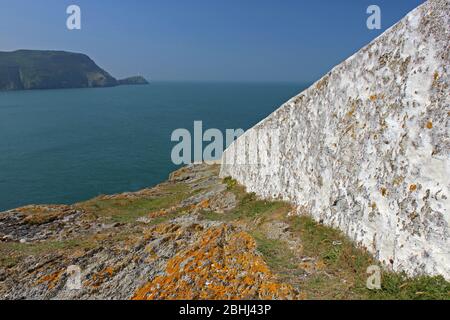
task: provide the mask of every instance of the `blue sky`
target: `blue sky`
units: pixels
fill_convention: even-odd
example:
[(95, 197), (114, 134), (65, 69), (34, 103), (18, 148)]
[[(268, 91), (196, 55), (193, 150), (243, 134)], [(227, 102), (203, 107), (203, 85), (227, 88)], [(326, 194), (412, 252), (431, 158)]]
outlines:
[[(369, 42), (424, 1), (418, 0), (179, 0), (0, 0), (0, 51), (9, 51), (17, 49), (54, 49), (86, 53), (114, 76), (119, 77), (141, 74), (153, 80), (196, 81), (287, 81), (310, 82), (316, 80), (329, 70)], [(71, 4), (80, 5), (82, 12), (82, 31), (69, 31), (66, 27), (66, 7)], [(373, 3), (379, 5), (382, 11), (382, 30), (368, 30), (366, 26), (366, 8)]]

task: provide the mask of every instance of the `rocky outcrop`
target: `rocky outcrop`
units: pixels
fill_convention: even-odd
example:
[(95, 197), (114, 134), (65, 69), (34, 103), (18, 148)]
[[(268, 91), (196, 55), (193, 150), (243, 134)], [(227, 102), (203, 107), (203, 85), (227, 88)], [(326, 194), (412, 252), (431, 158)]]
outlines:
[(246, 192), (235, 180), (219, 178), (219, 166), (201, 164), (180, 169), (172, 174), (168, 181), (154, 187), (135, 192), (100, 196), (82, 203), (71, 205), (33, 205), (0, 213), (0, 299), (130, 299), (143, 300), (166, 299), (397, 299), (447, 299), (450, 286), (442, 277), (408, 279), (396, 273), (383, 273), (383, 290), (373, 291), (366, 288), (367, 267), (376, 263), (366, 251), (356, 248), (353, 243), (338, 231), (314, 222), (311, 218), (292, 215), (294, 209), (289, 203), (278, 201), (266, 201)]
[[(215, 210), (224, 215), (237, 207), (237, 200), (218, 176), (218, 166), (201, 166), (180, 169), (172, 175), (169, 181), (153, 188), (140, 191), (100, 197), (78, 205), (33, 205), (0, 213), (0, 299), (202, 299), (295, 299), (299, 293), (288, 284), (282, 283), (270, 270), (257, 250), (255, 240), (240, 226), (225, 222), (206, 219), (201, 214)], [(69, 287), (71, 265), (80, 269), (80, 289)]]
[(309, 214), (316, 220), (344, 231), (352, 239), (366, 248), (387, 267), (413, 275), (420, 274), (442, 275), (450, 279), (450, 185), (449, 90), (450, 2), (446, 0), (430, 0), (416, 9), (374, 41), (331, 71), (313, 86), (292, 99), (237, 140), (224, 154), (221, 175), (233, 177), (252, 191), (263, 197), (285, 199), (296, 205), (299, 213)]
[(118, 80), (118, 84), (121, 85), (145, 85), (150, 83), (143, 77), (141, 76), (135, 76), (133, 77), (126, 78), (124, 79)]

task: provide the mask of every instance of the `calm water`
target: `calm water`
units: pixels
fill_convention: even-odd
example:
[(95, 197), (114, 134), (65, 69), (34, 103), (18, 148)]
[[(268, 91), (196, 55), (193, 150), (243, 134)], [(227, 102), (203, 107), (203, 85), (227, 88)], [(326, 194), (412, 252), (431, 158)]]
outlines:
[(176, 167), (171, 163), (170, 152), (175, 143), (170, 142), (171, 132), (177, 128), (186, 128), (193, 132), (193, 120), (202, 120), (204, 129), (213, 128), (240, 128), (247, 129), (269, 114), (284, 102), (305, 88), (302, 84), (213, 84), (191, 83), (154, 83), (148, 86), (133, 86), (112, 88), (10, 92), (0, 92), (0, 211), (28, 204), (57, 203), (72, 203), (88, 199), (98, 195), (137, 190), (162, 182)]

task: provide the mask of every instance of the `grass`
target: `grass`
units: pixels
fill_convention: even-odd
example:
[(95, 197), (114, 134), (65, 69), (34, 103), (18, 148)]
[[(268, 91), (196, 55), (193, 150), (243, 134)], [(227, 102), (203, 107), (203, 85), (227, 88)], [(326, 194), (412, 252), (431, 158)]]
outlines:
[(81, 239), (70, 239), (72, 240), (56, 241), (50, 241), (35, 243), (15, 243), (17, 242), (0, 243), (0, 266), (9, 268), (12, 267), (20, 261), (23, 257), (30, 256), (36, 256), (44, 254), (52, 253), (76, 249), (91, 249), (98, 245), (95, 240)]
[(285, 242), (275, 239), (269, 239), (261, 232), (256, 231), (251, 233), (255, 240), (257, 244), (258, 251), (263, 255), (264, 259), (267, 264), (271, 269), (276, 270), (294, 269), (297, 267), (293, 262), (294, 255)]
[(110, 219), (114, 222), (125, 223), (134, 223), (137, 219), (155, 211), (172, 207), (190, 195), (185, 184), (179, 184), (164, 186), (162, 191), (162, 195), (147, 198), (125, 199), (105, 199), (97, 198), (78, 205), (83, 209), (90, 213), (95, 218), (101, 217)]
[[(382, 271), (381, 290), (369, 290), (366, 286), (366, 282), (369, 276), (367, 272), (367, 267), (378, 264), (367, 250), (359, 248), (345, 235), (340, 231), (316, 222), (311, 218), (306, 216), (286, 216), (293, 209), (290, 205), (281, 201), (272, 201), (260, 200), (253, 194), (246, 193), (244, 188), (231, 178), (226, 178), (222, 181), (227, 185), (227, 189), (236, 194), (238, 201), (238, 205), (233, 211), (223, 214), (212, 212), (203, 212), (205, 219), (230, 222), (246, 222), (251, 234), (255, 239), (259, 251), (272, 271), (282, 279), (297, 287), (309, 299), (367, 299), (380, 300), (425, 299), (450, 300), (450, 284), (442, 277), (433, 277), (425, 276), (409, 278), (405, 274)], [(302, 256), (312, 257), (322, 265), (321, 270), (305, 277), (301, 277), (295, 254), (284, 241), (269, 239), (259, 227), (263, 224), (269, 224), (277, 221), (286, 222), (289, 226), (290, 232), (298, 239), (302, 246)]]
[(304, 289), (309, 297), (315, 299), (380, 299), (384, 300), (409, 299), (450, 299), (450, 284), (442, 277), (433, 277), (425, 276), (409, 278), (405, 274), (382, 271), (381, 290), (369, 290), (366, 286), (367, 276), (367, 267), (378, 264), (368, 252), (355, 246), (342, 232), (318, 223), (308, 217), (300, 216), (287, 218), (292, 229), (301, 239), (305, 255), (314, 256), (322, 260), (325, 265), (324, 273), (306, 279), (302, 284)]
[[(340, 231), (323, 225), (306, 216), (287, 216), (293, 209), (290, 204), (280, 201), (259, 200), (255, 194), (249, 193), (232, 178), (224, 178), (228, 190), (236, 195), (237, 205), (231, 212), (221, 213), (205, 211), (201, 212), (203, 219), (243, 224), (256, 242), (258, 250), (269, 267), (281, 280), (297, 288), (308, 299), (409, 299), (428, 299), (450, 300), (450, 283), (441, 277), (429, 277), (425, 276), (410, 278), (403, 274), (384, 271), (382, 275), (381, 290), (370, 290), (366, 288), (367, 267), (378, 264), (368, 252), (358, 247)], [(78, 205), (94, 218), (102, 218), (122, 223), (135, 223), (137, 219), (152, 212), (173, 207), (198, 191), (189, 190), (187, 185), (181, 182), (174, 184), (164, 184), (158, 187), (158, 195), (131, 199), (107, 199), (97, 198)], [(11, 243), (0, 243), (0, 266), (12, 267), (24, 256), (45, 254), (51, 252), (95, 247), (102, 235), (97, 235), (89, 238), (61, 241), (51, 241), (31, 244)], [(287, 225), (289, 231), (301, 248), (293, 250), (284, 239), (269, 239), (264, 228), (280, 221)], [(184, 210), (180, 209), (153, 219), (149, 224), (156, 225), (181, 215)], [(313, 272), (308, 273), (300, 267), (299, 262), (305, 257), (309, 257), (316, 264)], [(133, 228), (127, 228), (125, 232), (115, 234), (111, 241), (120, 241), (133, 235)]]
[(412, 278), (408, 278), (405, 274), (391, 273), (385, 273), (382, 277), (382, 290), (372, 291), (368, 292), (367, 297), (369, 299), (390, 299), (413, 300), (450, 300), (450, 283), (440, 276), (435, 277), (423, 276)]
[(204, 211), (202, 214), (205, 219), (216, 221), (223, 221), (227, 222), (239, 220), (248, 222), (249, 221), (257, 219), (262, 219), (276, 212), (282, 211), (283, 213), (287, 214), (292, 207), (287, 203), (282, 201), (270, 201), (258, 199), (254, 193), (247, 193), (244, 187), (237, 184), (237, 181), (228, 177), (223, 179), (223, 183), (227, 185), (227, 190), (235, 194), (238, 204), (236, 208), (226, 213), (219, 213), (208, 211)]

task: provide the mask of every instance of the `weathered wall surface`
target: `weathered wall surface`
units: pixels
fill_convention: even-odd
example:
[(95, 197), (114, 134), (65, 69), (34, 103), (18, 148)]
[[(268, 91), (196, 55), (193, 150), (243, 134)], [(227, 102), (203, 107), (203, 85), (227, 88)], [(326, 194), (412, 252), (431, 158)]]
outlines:
[[(317, 220), (338, 228), (370, 251), (387, 266), (411, 274), (440, 274), (450, 280), (450, 198), (449, 77), (450, 2), (446, 0), (431, 0), (418, 8), (366, 47), (335, 68), (313, 86), (291, 100), (240, 138), (225, 151), (221, 175), (234, 177), (251, 191), (263, 197), (280, 198), (291, 201), (298, 206), (299, 212), (306, 212)], [(275, 160), (257, 165), (229, 163), (236, 153), (239, 160), (258, 159), (269, 155)], [(274, 157), (275, 135), (256, 138), (255, 134), (268, 129), (277, 129), (280, 135), (279, 149)]]

